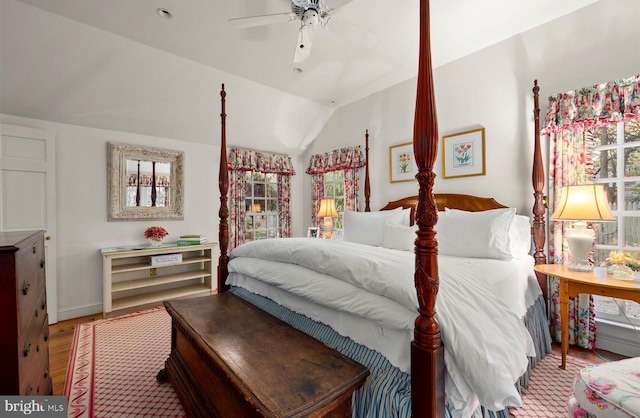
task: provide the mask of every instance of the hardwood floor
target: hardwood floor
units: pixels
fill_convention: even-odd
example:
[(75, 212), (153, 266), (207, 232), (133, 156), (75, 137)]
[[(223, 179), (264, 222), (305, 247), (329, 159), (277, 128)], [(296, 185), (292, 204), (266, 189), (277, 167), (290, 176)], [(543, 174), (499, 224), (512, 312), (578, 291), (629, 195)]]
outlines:
[[(50, 326), (50, 339), (49, 346), (50, 366), (53, 389), (53, 395), (62, 395), (67, 371), (69, 356), (73, 340), (74, 332), (77, 325), (88, 322), (103, 319), (103, 314), (96, 314), (66, 321), (62, 321)], [(582, 358), (589, 361), (597, 363), (620, 360), (627, 357), (602, 350), (593, 351), (570, 346), (569, 351), (569, 355)], [(553, 350), (559, 352), (560, 348), (560, 344), (553, 344)]]

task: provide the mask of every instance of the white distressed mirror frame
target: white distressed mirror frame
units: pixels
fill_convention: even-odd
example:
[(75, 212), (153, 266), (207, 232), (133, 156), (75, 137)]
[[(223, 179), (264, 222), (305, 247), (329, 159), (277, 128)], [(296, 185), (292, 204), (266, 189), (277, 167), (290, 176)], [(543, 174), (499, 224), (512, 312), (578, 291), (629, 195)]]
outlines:
[[(180, 151), (121, 143), (108, 142), (108, 221), (133, 221), (153, 219), (168, 220), (184, 220), (184, 152)], [(170, 184), (171, 188), (170, 203), (168, 207), (126, 207), (126, 163), (127, 159), (154, 161), (170, 164)]]

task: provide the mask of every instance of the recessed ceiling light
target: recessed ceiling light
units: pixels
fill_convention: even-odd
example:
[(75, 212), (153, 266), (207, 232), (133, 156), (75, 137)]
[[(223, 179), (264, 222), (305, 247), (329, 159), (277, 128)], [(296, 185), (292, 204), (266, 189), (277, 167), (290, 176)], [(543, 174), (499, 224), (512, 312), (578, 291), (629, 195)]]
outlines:
[(304, 71), (300, 68), (296, 67), (297, 68), (293, 68), (293, 72), (297, 74), (301, 73)]
[(171, 12), (168, 10), (164, 8), (158, 8), (156, 11), (159, 16), (165, 19), (172, 19), (173, 16)]

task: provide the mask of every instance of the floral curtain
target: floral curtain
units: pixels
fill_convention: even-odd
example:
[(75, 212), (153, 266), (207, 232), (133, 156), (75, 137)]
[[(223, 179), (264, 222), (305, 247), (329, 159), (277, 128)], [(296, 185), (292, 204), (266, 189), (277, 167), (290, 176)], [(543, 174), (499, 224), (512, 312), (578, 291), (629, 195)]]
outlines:
[[(623, 121), (634, 120), (640, 118), (640, 75), (554, 95), (550, 97), (543, 129), (541, 135), (550, 135), (550, 161), (549, 168), (550, 212), (554, 211), (560, 198), (560, 187), (592, 183), (594, 174), (592, 159), (593, 145), (591, 131), (599, 127)], [(569, 343), (591, 349), (595, 348), (595, 317), (593, 299), (590, 295), (581, 295), (577, 298), (569, 298)], [(564, 222), (550, 222), (549, 247), (549, 257), (555, 264), (569, 263), (568, 245), (565, 238), (566, 228)], [(559, 284), (557, 279), (551, 279), (550, 286), (552, 294), (551, 306), (552, 316), (551, 320), (555, 338), (560, 341), (559, 298), (558, 293)]]
[(291, 219), (290, 204), (291, 198), (290, 177), (296, 174), (290, 156), (264, 153), (251, 150), (234, 148), (230, 152), (228, 160), (228, 168), (230, 172), (230, 234), (229, 251), (246, 241), (245, 214), (246, 180), (245, 171), (254, 171), (264, 173), (275, 173), (278, 177), (278, 211), (279, 233), (280, 237), (291, 237)]
[(311, 190), (312, 206), (311, 220), (313, 226), (319, 226), (322, 230), (323, 224), (318, 220), (317, 213), (319, 209), (320, 202), (324, 197), (324, 174), (333, 171), (344, 170), (345, 196), (345, 207), (349, 210), (358, 210), (359, 206), (359, 186), (360, 178), (359, 169), (365, 166), (366, 162), (365, 156), (359, 145), (355, 147), (346, 147), (334, 150), (328, 153), (312, 155), (310, 159), (306, 173), (312, 175), (312, 186)]

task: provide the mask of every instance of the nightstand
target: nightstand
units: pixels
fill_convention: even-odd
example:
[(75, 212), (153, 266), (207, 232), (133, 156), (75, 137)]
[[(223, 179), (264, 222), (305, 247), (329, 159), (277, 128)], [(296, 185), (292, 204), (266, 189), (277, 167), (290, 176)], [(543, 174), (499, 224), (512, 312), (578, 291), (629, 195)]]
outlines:
[(590, 294), (632, 300), (640, 303), (640, 283), (632, 280), (627, 281), (616, 279), (609, 277), (599, 277), (590, 272), (581, 272), (569, 270), (566, 265), (550, 264), (535, 265), (535, 271), (558, 278), (560, 282), (559, 287), (560, 312), (561, 330), (561, 342), (562, 362), (560, 368), (564, 369), (566, 364), (566, 358), (568, 347), (568, 303), (569, 297), (575, 297), (579, 294)]

